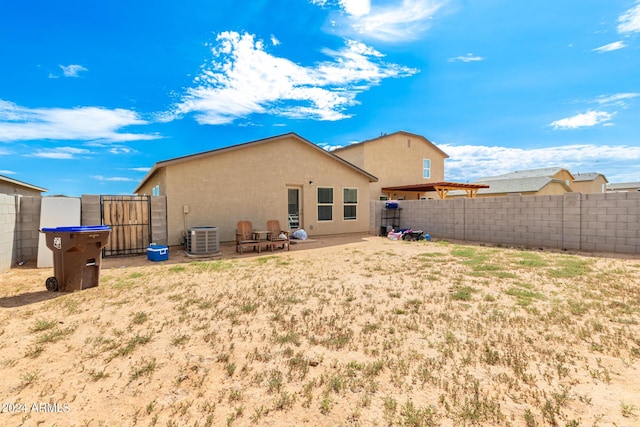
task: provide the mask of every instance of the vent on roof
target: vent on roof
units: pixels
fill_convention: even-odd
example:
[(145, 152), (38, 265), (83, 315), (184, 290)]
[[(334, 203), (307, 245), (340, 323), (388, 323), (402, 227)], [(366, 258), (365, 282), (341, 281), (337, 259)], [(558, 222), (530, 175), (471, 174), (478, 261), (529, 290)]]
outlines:
[(201, 256), (214, 255), (220, 253), (219, 232), (218, 227), (199, 226), (197, 227), (191, 227), (187, 229), (186, 244), (186, 251), (187, 255), (197, 255)]

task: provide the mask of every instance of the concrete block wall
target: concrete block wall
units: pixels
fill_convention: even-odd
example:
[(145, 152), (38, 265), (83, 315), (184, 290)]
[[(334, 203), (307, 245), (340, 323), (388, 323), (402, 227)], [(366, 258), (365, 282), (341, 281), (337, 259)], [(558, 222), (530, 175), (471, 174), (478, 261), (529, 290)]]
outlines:
[(17, 246), (15, 262), (23, 261), (28, 262), (37, 260), (38, 250), (42, 197), (36, 197), (20, 196), (19, 215), (17, 225), (16, 248)]
[(597, 251), (634, 254), (640, 253), (640, 192), (614, 192), (584, 195), (582, 200), (581, 233), (581, 249), (588, 251)]
[(16, 202), (19, 197), (10, 195), (0, 194), (0, 273), (10, 269), (14, 262), (15, 255), (17, 213), (16, 210)]
[(167, 211), (167, 201), (166, 196), (151, 196), (151, 230), (152, 234), (151, 238), (152, 242), (161, 245), (167, 245), (168, 240)]
[(102, 221), (101, 204), (100, 195), (81, 195), (81, 225), (85, 226), (96, 225), (102, 225)]
[(38, 249), (41, 197), (0, 194), (0, 272), (6, 271), (19, 262), (36, 261)]
[[(640, 192), (591, 194), (569, 193), (564, 195), (528, 196), (513, 195), (491, 198), (400, 201), (401, 212), (400, 228), (421, 229), (433, 237), (529, 247), (544, 247), (583, 251), (640, 254)], [(384, 207), (384, 202), (373, 201), (372, 206), (372, 223), (370, 228), (371, 234), (378, 234), (380, 229), (380, 213)]]

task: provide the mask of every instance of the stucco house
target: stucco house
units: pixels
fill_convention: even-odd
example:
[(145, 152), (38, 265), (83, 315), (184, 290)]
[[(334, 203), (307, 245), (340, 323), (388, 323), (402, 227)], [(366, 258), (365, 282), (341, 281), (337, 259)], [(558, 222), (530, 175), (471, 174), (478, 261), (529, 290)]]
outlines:
[[(264, 229), (267, 220), (278, 219), (283, 227), (298, 226), (314, 236), (369, 231), (369, 213), (370, 183), (378, 181), (374, 175), (340, 157), (325, 150), (293, 132), (281, 135), (159, 162), (154, 165), (135, 190), (135, 194), (162, 195), (167, 196), (167, 213), (168, 245), (181, 244), (185, 230), (193, 226), (218, 226), (221, 241), (234, 241), (237, 221), (250, 220), (256, 229)], [(289, 224), (290, 215), (297, 218), (298, 224)]]
[[(490, 188), (482, 188), (477, 193), (477, 197), (494, 197), (507, 196), (508, 194), (535, 195), (558, 195), (573, 191), (572, 186), (575, 179), (571, 172), (566, 169), (558, 167), (551, 167), (549, 168), (544, 168), (516, 171), (500, 175), (483, 177), (473, 182), (479, 184), (486, 184)], [(449, 192), (449, 197), (461, 197), (465, 196), (464, 192), (458, 191)]]
[(0, 194), (16, 195), (29, 196), (40, 197), (42, 192), (47, 192), (48, 190), (44, 188), (39, 187), (14, 179), (4, 176), (0, 175)]
[(607, 192), (619, 192), (640, 191), (640, 182), (628, 182), (624, 183), (613, 183), (607, 184), (606, 189)]
[(579, 192), (584, 194), (601, 193), (606, 192), (606, 188), (608, 181), (604, 175), (596, 172), (592, 172), (588, 173), (575, 173), (572, 188), (573, 192)]
[(425, 137), (405, 131), (399, 131), (391, 134), (386, 134), (376, 138), (353, 144), (331, 151), (336, 155), (377, 177), (377, 181), (373, 182), (370, 187), (370, 195), (372, 200), (389, 199), (419, 199), (428, 196), (428, 192), (415, 190), (403, 190), (402, 187), (416, 186), (420, 184), (435, 183), (444, 181), (444, 162), (449, 156)]

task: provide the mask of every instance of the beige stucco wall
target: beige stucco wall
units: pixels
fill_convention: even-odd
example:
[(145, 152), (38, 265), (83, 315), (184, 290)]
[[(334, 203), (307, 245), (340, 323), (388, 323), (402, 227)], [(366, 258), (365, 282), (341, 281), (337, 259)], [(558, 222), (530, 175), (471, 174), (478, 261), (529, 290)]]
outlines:
[(595, 180), (589, 181), (574, 181), (572, 184), (572, 190), (575, 192), (580, 192), (586, 194), (601, 193), (606, 192), (602, 190), (605, 188), (606, 182), (605, 178), (600, 175)]
[(153, 195), (153, 188), (159, 185), (160, 192), (158, 195), (166, 196), (166, 171), (163, 167), (154, 173), (140, 188), (137, 194), (142, 195)]
[[(335, 154), (365, 170), (378, 178), (378, 182), (371, 183), (371, 198), (377, 200), (381, 194), (381, 187), (421, 184), (423, 183), (444, 181), (444, 165), (445, 155), (436, 147), (425, 139), (416, 135), (400, 132), (351, 146), (335, 151)], [(423, 178), (423, 159), (431, 159), (431, 177), (427, 179)], [(408, 193), (405, 198), (413, 199), (418, 198), (417, 193)], [(392, 194), (387, 196), (394, 198)]]
[[(551, 178), (558, 179), (565, 182), (568, 187), (572, 188), (574, 182), (573, 177), (569, 171), (565, 169), (562, 169), (552, 176), (550, 176)], [(562, 193), (553, 193), (556, 194), (564, 194)], [(537, 194), (541, 194), (543, 193), (539, 193)]]
[(41, 192), (37, 190), (14, 183), (4, 181), (0, 181), (0, 194), (17, 195), (29, 196), (36, 197), (41, 197)]
[[(170, 245), (180, 244), (184, 229), (193, 226), (219, 226), (221, 241), (235, 241), (236, 222), (240, 220), (250, 220), (255, 229), (265, 229), (267, 220), (277, 219), (284, 228), (288, 228), (287, 202), (287, 188), (296, 188), (300, 189), (301, 226), (310, 236), (369, 231), (369, 179), (361, 173), (313, 147), (293, 137), (285, 137), (264, 143), (252, 144), (166, 165), (163, 173), (152, 176), (138, 192), (150, 194), (152, 186), (160, 184), (160, 194), (167, 196), (168, 241)], [(334, 191), (333, 220), (318, 222), (317, 217), (317, 187), (332, 187)], [(357, 220), (343, 220), (343, 191), (345, 187), (358, 189)]]

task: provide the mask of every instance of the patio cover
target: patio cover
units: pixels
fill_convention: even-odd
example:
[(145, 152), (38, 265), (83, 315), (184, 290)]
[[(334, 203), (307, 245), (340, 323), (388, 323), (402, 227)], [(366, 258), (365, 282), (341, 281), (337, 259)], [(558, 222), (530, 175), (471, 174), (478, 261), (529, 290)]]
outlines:
[(445, 199), (450, 190), (462, 190), (466, 191), (468, 197), (472, 198), (476, 197), (478, 190), (484, 188), (490, 188), (490, 185), (480, 184), (473, 184), (449, 182), (433, 182), (435, 183), (430, 183), (410, 185), (389, 187), (383, 187), (381, 191), (406, 191), (425, 192), (436, 191), (441, 199)]

